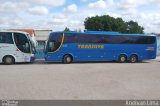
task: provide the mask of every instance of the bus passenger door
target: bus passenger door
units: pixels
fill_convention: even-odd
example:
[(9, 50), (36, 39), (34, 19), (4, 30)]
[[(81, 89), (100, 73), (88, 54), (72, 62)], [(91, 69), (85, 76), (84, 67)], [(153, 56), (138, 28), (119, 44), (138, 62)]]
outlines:
[(26, 35), (21, 33), (14, 33), (14, 37), (15, 43), (17, 47), (17, 53), (16, 53), (18, 57), (20, 62), (30, 62), (31, 50), (31, 46), (28, 39)]

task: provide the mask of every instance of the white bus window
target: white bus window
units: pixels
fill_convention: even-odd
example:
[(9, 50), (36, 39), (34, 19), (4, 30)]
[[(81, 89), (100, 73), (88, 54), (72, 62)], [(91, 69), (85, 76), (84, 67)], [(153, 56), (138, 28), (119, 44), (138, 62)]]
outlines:
[(8, 32), (9, 33), (0, 32), (0, 43), (2, 43), (13, 44), (12, 33)]

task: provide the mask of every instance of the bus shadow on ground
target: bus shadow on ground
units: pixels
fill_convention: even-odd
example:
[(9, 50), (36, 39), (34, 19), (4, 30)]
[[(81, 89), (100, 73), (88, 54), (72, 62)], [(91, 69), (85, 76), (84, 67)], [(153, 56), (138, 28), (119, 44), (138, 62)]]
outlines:
[[(108, 64), (106, 63), (111, 64), (118, 64), (116, 63), (121, 64), (133, 64), (135, 63), (130, 63), (128, 62), (124, 63), (120, 63), (116, 61), (85, 61), (81, 62), (74, 62), (69, 64)], [(40, 61), (42, 62), (36, 62), (32, 64), (45, 64), (43, 65), (48, 64), (52, 64), (50, 65), (55, 64), (65, 64), (61, 62), (48, 62), (42, 61), (44, 62)], [(140, 61), (142, 62), (137, 62), (138, 64), (141, 63), (152, 63), (149, 61)]]
[[(115, 61), (85, 61), (81, 62), (74, 62), (69, 64), (139, 64), (146, 63), (150, 63), (153, 61), (141, 61), (136, 63), (132, 63), (126, 62), (127, 63), (122, 63)], [(23, 63), (25, 62), (21, 63), (16, 63), (13, 65), (39, 65), (37, 64), (44, 65), (49, 65), (58, 64), (62, 64), (66, 65), (64, 63), (60, 62), (47, 62), (44, 60), (40, 60), (42, 61), (36, 61), (32, 63)], [(0, 65), (4, 65), (9, 66), (11, 65), (5, 65), (7, 64), (0, 63)]]
[(24, 63), (17, 63), (9, 65), (1, 63), (0, 64), (1, 65), (7, 66), (16, 65), (31, 65), (35, 63), (26, 63), (22, 62)]

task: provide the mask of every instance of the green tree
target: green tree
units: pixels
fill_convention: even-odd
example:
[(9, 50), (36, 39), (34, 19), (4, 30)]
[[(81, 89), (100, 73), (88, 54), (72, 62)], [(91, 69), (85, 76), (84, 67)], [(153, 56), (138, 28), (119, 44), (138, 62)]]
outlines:
[(71, 30), (67, 27), (65, 27), (64, 32), (67, 32)]
[(144, 28), (140, 26), (139, 26), (137, 22), (132, 21), (126, 22), (122, 20), (124, 19), (120, 18), (115, 18), (108, 15), (102, 15), (104, 16), (100, 16), (90, 17), (86, 18), (85, 23), (84, 21), (85, 29), (92, 31), (114, 31), (124, 33), (145, 33), (143, 32)]
[(139, 26), (137, 22), (131, 21), (127, 22), (128, 27), (127, 32), (128, 33), (140, 33), (140, 34), (144, 33), (143, 29), (144, 31), (144, 28), (140, 26)]

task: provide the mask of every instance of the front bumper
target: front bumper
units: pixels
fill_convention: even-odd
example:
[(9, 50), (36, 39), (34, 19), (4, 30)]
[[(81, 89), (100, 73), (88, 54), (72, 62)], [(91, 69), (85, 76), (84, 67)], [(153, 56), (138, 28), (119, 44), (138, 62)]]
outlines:
[(35, 58), (33, 55), (30, 59), (30, 62), (34, 62)]

